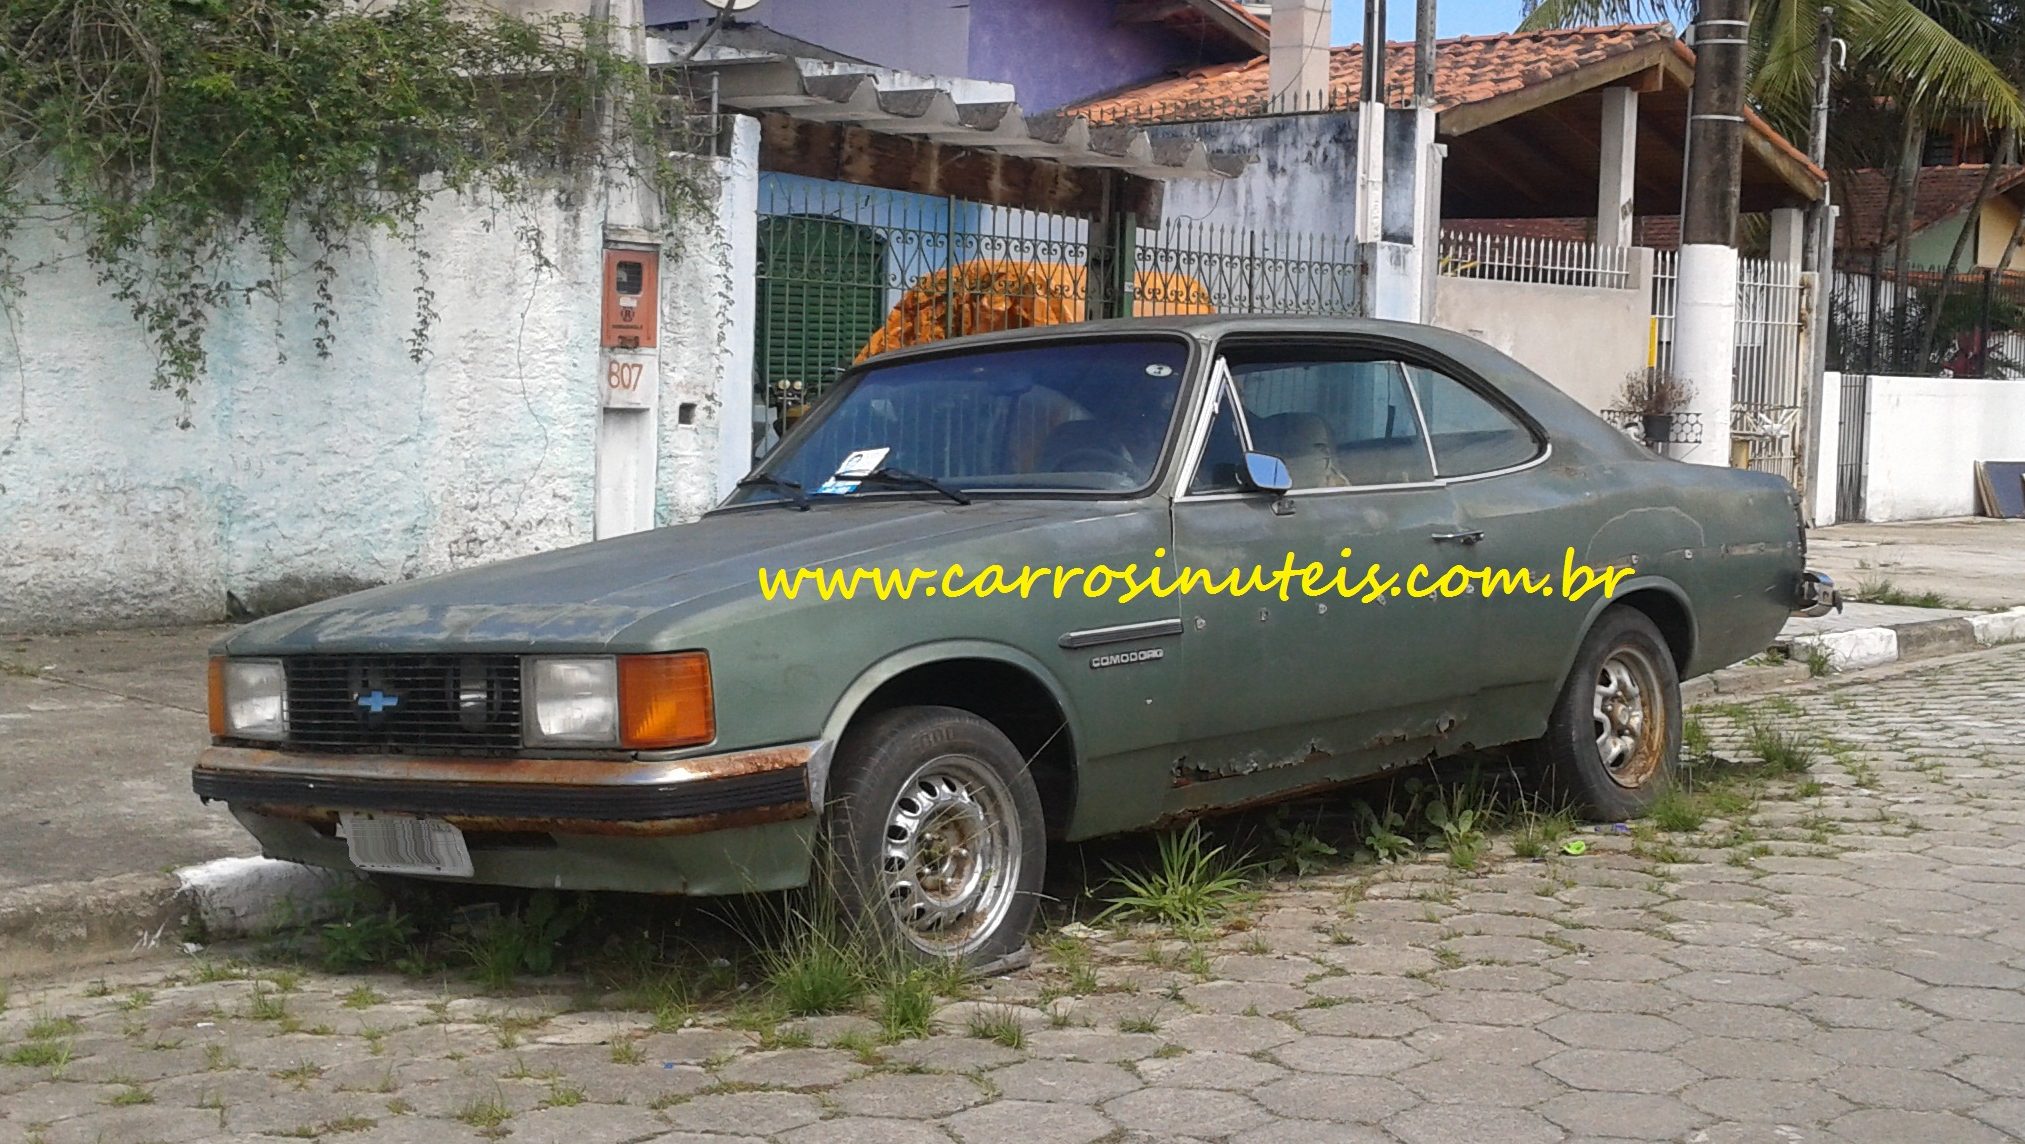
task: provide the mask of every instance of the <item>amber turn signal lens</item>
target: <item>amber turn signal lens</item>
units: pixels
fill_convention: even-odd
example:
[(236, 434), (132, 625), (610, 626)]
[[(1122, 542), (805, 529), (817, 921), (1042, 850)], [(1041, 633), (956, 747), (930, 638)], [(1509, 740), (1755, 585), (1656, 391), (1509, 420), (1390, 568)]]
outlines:
[(207, 676), (209, 732), (214, 736), (224, 736), (227, 732), (224, 674), (226, 661), (224, 657), (214, 657), (209, 658)]
[(618, 693), (621, 746), (632, 749), (657, 749), (703, 744), (714, 738), (714, 704), (708, 655), (702, 651), (660, 655), (618, 656)]

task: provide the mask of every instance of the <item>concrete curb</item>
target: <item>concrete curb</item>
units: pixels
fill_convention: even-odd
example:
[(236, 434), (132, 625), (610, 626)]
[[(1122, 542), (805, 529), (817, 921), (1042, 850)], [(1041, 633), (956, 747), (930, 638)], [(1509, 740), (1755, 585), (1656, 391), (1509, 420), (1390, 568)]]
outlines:
[(2025, 639), (2025, 607), (2015, 607), (2006, 611), (1965, 617), (1948, 618), (1795, 637), (1774, 647), (1781, 647), (1791, 658), (1804, 660), (1817, 650), (1826, 654), (1830, 670), (1847, 672), (1908, 660), (1944, 655)]
[(0, 893), (0, 964), (6, 976), (44, 972), (118, 960), (179, 948), (189, 939), (218, 940), (262, 935), (284, 921), (315, 921), (332, 915), (336, 890), (354, 880), (348, 875), (265, 858), (224, 858), (181, 869), (172, 874), (130, 874), (89, 881), (39, 885)]

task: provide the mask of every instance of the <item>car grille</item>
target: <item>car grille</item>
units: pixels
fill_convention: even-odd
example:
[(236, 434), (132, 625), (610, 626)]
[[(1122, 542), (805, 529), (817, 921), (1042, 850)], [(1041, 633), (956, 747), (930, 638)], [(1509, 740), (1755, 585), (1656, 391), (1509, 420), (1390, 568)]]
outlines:
[(286, 658), (288, 741), (297, 745), (325, 750), (459, 754), (517, 750), (521, 745), (521, 677), (519, 657), (511, 655), (324, 655)]

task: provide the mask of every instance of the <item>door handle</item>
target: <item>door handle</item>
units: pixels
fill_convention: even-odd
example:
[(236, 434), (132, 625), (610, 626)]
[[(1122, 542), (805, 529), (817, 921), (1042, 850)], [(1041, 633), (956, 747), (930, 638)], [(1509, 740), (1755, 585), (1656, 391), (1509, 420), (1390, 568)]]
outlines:
[(1476, 544), (1482, 539), (1484, 534), (1481, 530), (1472, 529), (1449, 532), (1440, 532), (1432, 534), (1431, 539), (1437, 542), (1457, 542), (1467, 546)]

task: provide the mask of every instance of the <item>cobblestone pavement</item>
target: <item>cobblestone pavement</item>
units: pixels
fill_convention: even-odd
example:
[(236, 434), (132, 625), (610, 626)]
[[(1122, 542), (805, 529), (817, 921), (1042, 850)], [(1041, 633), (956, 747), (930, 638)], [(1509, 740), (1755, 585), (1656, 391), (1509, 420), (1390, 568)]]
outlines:
[(2025, 1134), (2025, 646), (1799, 689), (1788, 696), (1702, 715), (1719, 755), (1741, 756), (1749, 722), (1775, 722), (1824, 750), (1810, 771), (1752, 808), (1675, 833), (1590, 834), (1587, 855), (1527, 861), (1502, 853), (1473, 874), (1434, 861), (1281, 880), (1241, 923), (1195, 943), (1114, 928), (1078, 939), (1056, 935), (1036, 964), (940, 1009), (933, 1036), (887, 1041), (869, 1017), (845, 1014), (741, 1029), (723, 1012), (659, 1032), (650, 1013), (603, 1009), (581, 993), (488, 995), (461, 980), (283, 970), (256, 962), (249, 980), (217, 962), (135, 968), (98, 980), (14, 984), (0, 1026), (0, 1140), (45, 1142), (317, 1139), (434, 1144), (502, 1137), (515, 1142), (912, 1141), (1551, 1141), (1567, 1139), (1991, 1142)]

